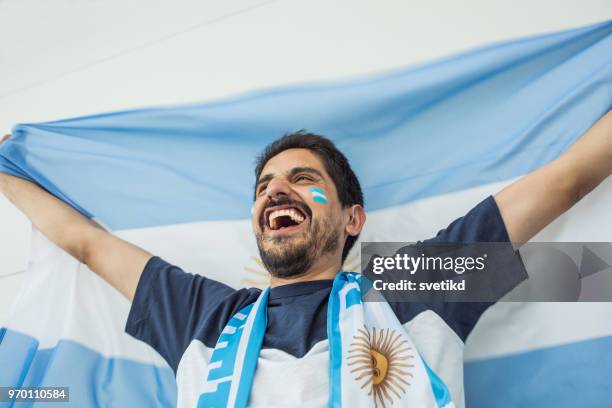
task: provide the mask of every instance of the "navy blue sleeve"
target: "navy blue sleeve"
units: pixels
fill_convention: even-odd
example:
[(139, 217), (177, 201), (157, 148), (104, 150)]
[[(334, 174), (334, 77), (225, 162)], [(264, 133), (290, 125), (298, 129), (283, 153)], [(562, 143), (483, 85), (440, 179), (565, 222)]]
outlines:
[(503, 220), (500, 213), (497, 205), (493, 197), (489, 196), (469, 211), (466, 215), (455, 220), (444, 229), (440, 230), (435, 237), (424, 242), (462, 242), (466, 243), (487, 242), (509, 242), (509, 237)]
[[(507, 248), (501, 247), (504, 256), (517, 257), (519, 262), (513, 263), (522, 267), (502, 270), (498, 275), (492, 277), (497, 283), (496, 299), (500, 298), (521, 282), (528, 277), (519, 254), (513, 250), (504, 222), (494, 198), (489, 196), (473, 208), (464, 216), (452, 222), (447, 228), (440, 230), (434, 238), (428, 239), (423, 243), (440, 242), (455, 242), (462, 243), (495, 242), (508, 243)], [(457, 334), (464, 341), (472, 330), (479, 318), (493, 302), (458, 302), (434, 303), (422, 304), (423, 308), (415, 308), (414, 304), (394, 302), (391, 306), (395, 311), (402, 324), (412, 319), (421, 311), (428, 309), (437, 313)]]
[(214, 347), (217, 339), (229, 319), (240, 309), (257, 298), (256, 289), (246, 289), (236, 290), (220, 282), (198, 275), (187, 273), (157, 257), (153, 257), (147, 263), (140, 278), (127, 321), (125, 330), (130, 335), (149, 344), (161, 355), (176, 372), (180, 358), (192, 340), (197, 338), (209, 347)]

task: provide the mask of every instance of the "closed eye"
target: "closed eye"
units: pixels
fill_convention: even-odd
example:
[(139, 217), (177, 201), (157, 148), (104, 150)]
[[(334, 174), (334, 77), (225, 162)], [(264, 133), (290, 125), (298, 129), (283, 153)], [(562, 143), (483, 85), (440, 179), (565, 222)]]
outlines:
[(265, 191), (267, 187), (267, 182), (266, 184), (262, 184), (259, 186), (257, 194), (260, 195)]
[(307, 175), (299, 175), (295, 177), (295, 182), (305, 181), (310, 182), (311, 182), (313, 181), (312, 177), (311, 177)]

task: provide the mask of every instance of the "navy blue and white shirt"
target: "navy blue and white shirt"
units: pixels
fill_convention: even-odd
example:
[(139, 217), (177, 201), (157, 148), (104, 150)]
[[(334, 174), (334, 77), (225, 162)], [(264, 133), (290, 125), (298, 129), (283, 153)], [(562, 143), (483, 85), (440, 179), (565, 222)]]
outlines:
[[(207, 376), (208, 362), (217, 340), (229, 319), (242, 308), (256, 300), (262, 290), (256, 288), (234, 289), (224, 284), (200, 275), (187, 273), (156, 256), (146, 264), (137, 288), (126, 326), (127, 333), (149, 344), (164, 358), (176, 373), (179, 407), (195, 407)], [(328, 368), (327, 309), (332, 280), (321, 280), (284, 285), (270, 289), (268, 308), (268, 326), (258, 363), (249, 402), (251, 407), (326, 407), (328, 396)], [(392, 308), (414, 342), (420, 354), (448, 386), (456, 406), (463, 407), (463, 351), (464, 341), (482, 314), (491, 303), (390, 303)], [(488, 197), (469, 212), (439, 232), (433, 240), (448, 242), (506, 242), (510, 239), (493, 197)], [(500, 287), (511, 288), (526, 277), (523, 270), (495, 276), (504, 282)]]

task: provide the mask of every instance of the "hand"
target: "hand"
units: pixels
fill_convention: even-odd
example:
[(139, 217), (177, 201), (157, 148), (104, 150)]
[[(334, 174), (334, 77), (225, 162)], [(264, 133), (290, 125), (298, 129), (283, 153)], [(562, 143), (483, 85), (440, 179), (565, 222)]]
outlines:
[[(4, 191), (6, 180), (8, 176), (6, 173), (4, 173), (0, 172), (0, 194)], [(11, 137), (11, 134), (6, 134), (1, 137), (0, 138), (0, 146)]]

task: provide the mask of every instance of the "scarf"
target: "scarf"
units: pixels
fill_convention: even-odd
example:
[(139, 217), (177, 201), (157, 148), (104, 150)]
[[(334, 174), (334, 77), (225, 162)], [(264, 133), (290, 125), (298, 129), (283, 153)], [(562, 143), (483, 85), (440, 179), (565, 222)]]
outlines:
[[(453, 408), (450, 391), (419, 354), (411, 338), (399, 321), (387, 302), (362, 302), (361, 274), (340, 272), (334, 279), (328, 305), (327, 330), (329, 345), (329, 407), (377, 407), (406, 406), (440, 408)], [(212, 390), (201, 394), (198, 401), (198, 408), (246, 407), (267, 325), (267, 309), (268, 289), (264, 290), (255, 302), (243, 308), (231, 318), (220, 335), (210, 359), (205, 390)]]

